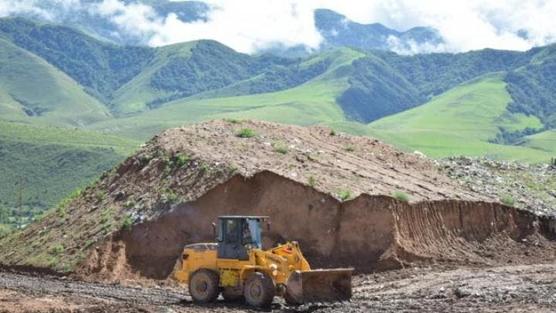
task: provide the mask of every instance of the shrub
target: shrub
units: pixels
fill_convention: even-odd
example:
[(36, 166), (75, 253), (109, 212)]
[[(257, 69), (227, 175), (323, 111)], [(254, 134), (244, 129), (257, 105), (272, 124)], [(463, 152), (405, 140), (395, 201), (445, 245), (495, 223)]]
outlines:
[(348, 190), (342, 190), (338, 192), (338, 194), (339, 198), (343, 201), (345, 201), (351, 198), (351, 192)]
[(165, 189), (161, 197), (161, 200), (163, 203), (172, 204), (178, 201), (178, 196), (173, 190), (169, 189)]
[(50, 249), (50, 253), (53, 255), (58, 255), (64, 252), (64, 246), (60, 244), (57, 244)]
[(336, 134), (336, 132), (332, 129), (331, 128), (329, 135), (331, 136), (335, 136)]
[(67, 216), (65, 206), (60, 206), (56, 209), (58, 216), (62, 219), (63, 219)]
[(189, 162), (190, 161), (190, 157), (186, 154), (179, 153), (174, 156), (173, 160), (174, 166), (180, 168), (186, 166)]
[(351, 145), (349, 145), (345, 147), (345, 151), (350, 152), (352, 152), (356, 149)]
[(97, 202), (101, 202), (105, 200), (107, 193), (106, 195), (106, 191), (102, 190), (98, 190), (95, 194), (95, 195)]
[(288, 152), (288, 148), (284, 143), (280, 143), (278, 142), (273, 144), (274, 151), (281, 154), (287, 154)]
[(127, 214), (124, 219), (122, 225), (122, 229), (126, 231), (130, 231), (132, 228), (133, 224), (133, 220), (131, 215), (129, 214)]
[(226, 118), (223, 120), (231, 124), (240, 124), (241, 122), (240, 120), (232, 118)]
[(112, 220), (113, 210), (112, 208), (105, 208), (101, 214), (101, 220), (100, 220), (102, 224), (110, 224), (111, 220)]
[(78, 189), (75, 190), (69, 195), (63, 199), (62, 199), (58, 205), (58, 207), (66, 208), (71, 202), (72, 201), (81, 195), (82, 191), (82, 190), (78, 188)]
[(503, 195), (500, 199), (500, 200), (504, 205), (509, 206), (514, 206), (515, 202), (515, 200), (509, 195)]
[(316, 180), (313, 176), (309, 176), (308, 181), (308, 185), (312, 187), (314, 187), (316, 184)]
[(237, 138), (238, 137), (243, 138), (250, 138), (255, 136), (256, 134), (254, 130), (249, 128), (244, 128), (240, 130), (236, 133)]
[(235, 165), (231, 164), (230, 166), (229, 164), (229, 170), (231, 174), (233, 174), (237, 172), (238, 171), (238, 167)]
[(202, 174), (206, 173), (210, 170), (210, 166), (208, 164), (204, 163), (202, 163), (199, 168)]
[(408, 202), (409, 200), (409, 195), (406, 194), (406, 193), (399, 191), (395, 191), (392, 195), (394, 198), (400, 201), (404, 202)]

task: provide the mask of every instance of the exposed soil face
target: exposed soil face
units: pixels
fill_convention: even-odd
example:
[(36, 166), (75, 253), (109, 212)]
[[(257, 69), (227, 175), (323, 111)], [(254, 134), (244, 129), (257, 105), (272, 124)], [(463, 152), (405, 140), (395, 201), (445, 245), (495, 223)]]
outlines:
[(138, 277), (165, 279), (170, 275), (185, 244), (214, 240), (211, 225), (219, 215), (231, 214), (246, 215), (269, 215), (273, 226), (264, 236), (268, 247), (287, 239), (299, 241), (306, 257), (314, 267), (352, 266), (364, 272), (399, 268), (415, 263), (498, 264), (515, 263), (526, 264), (556, 259), (556, 245), (541, 226), (542, 220), (533, 214), (494, 203), (449, 200), (406, 203), (387, 197), (363, 195), (344, 203), (326, 194), (270, 172), (262, 172), (248, 179), (238, 175), (193, 202), (175, 206), (167, 213), (152, 221), (137, 225), (130, 231), (121, 232), (94, 251), (78, 272), (83, 276), (122, 280)]

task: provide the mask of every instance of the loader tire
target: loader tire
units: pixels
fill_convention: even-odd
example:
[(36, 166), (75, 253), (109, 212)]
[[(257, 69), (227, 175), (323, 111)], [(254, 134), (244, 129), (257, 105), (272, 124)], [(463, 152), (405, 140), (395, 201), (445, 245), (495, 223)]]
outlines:
[(274, 298), (276, 292), (276, 288), (274, 282), (271, 277), (263, 273), (259, 272), (254, 272), (249, 275), (246, 280), (244, 287), (244, 296), (247, 303), (252, 306), (260, 308), (269, 308)]
[(200, 269), (192, 273), (189, 282), (189, 292), (193, 300), (193, 302), (202, 304), (207, 303), (215, 302), (219, 294), (219, 278), (218, 274), (210, 270), (206, 269)]

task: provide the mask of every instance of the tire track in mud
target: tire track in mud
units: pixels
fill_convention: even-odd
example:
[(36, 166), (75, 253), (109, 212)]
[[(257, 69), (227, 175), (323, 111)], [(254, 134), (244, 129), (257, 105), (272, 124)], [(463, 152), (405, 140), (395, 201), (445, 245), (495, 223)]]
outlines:
[(133, 304), (144, 305), (176, 305), (186, 301), (185, 290), (180, 292), (163, 288), (151, 288), (129, 287), (116, 284), (109, 284), (93, 283), (71, 280), (67, 278), (60, 278), (48, 276), (32, 276), (24, 274), (5, 273), (0, 273), (0, 289), (5, 289), (19, 291), (31, 295), (42, 295), (47, 294), (56, 295), (83, 296)]

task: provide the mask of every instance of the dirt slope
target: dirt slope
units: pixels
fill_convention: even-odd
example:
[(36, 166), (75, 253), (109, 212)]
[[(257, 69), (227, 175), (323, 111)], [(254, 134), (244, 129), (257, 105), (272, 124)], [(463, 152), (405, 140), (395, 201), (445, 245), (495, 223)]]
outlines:
[[(262, 214), (271, 216), (273, 228), (265, 237), (266, 243), (271, 244), (289, 239), (299, 241), (305, 254), (314, 265), (328, 267), (348, 265), (364, 271), (398, 268), (417, 262), (450, 262), (470, 264), (527, 263), (553, 261), (556, 256), (556, 246), (552, 240), (552, 222), (526, 212), (504, 206), (455, 183), (441, 173), (433, 163), (417, 155), (403, 153), (373, 139), (335, 134), (324, 128), (307, 128), (262, 122), (215, 121), (166, 131), (148, 142), (142, 150), (102, 177), (98, 182), (39, 221), (20, 232), (2, 240), (0, 255), (4, 264), (52, 268), (58, 271), (74, 271), (83, 278), (111, 280), (153, 278), (164, 279), (170, 274), (184, 244), (212, 240), (211, 222), (220, 214)], [(395, 192), (400, 200), (391, 197)]]

